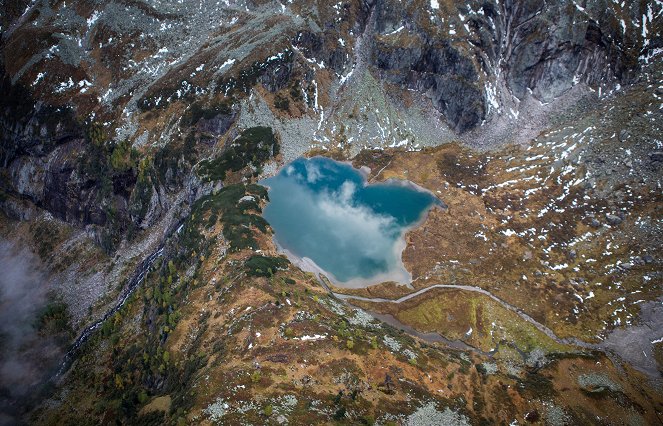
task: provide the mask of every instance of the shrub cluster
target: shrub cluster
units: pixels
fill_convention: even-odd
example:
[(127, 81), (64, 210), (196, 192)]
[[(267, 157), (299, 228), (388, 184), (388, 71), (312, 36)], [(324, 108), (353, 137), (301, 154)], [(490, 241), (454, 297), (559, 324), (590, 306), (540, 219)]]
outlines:
[(228, 171), (238, 172), (248, 166), (252, 166), (255, 176), (259, 175), (265, 162), (266, 162), (272, 157), (278, 155), (280, 150), (280, 146), (271, 128), (259, 126), (247, 129), (231, 143), (221, 155), (215, 159), (201, 162), (199, 173), (202, 178), (207, 181), (213, 181), (224, 180)]

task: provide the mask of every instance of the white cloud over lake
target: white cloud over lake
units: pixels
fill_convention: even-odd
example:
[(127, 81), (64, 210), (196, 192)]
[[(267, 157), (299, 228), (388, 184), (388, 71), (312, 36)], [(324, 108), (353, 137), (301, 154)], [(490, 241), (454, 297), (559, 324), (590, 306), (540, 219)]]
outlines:
[[(400, 235), (399, 229), (393, 218), (375, 213), (367, 207), (357, 204), (353, 197), (357, 189), (356, 184), (351, 181), (345, 181), (336, 193), (324, 190), (317, 192), (304, 183), (310, 181), (311, 172), (307, 171), (309, 177), (304, 177), (294, 171), (286, 170), (294, 179), (284, 179), (270, 182), (271, 189), (287, 196), (270, 196), (271, 202), (265, 210), (265, 215), (274, 227), (281, 230), (276, 236), (280, 243), (296, 255), (309, 257), (326, 271), (334, 271), (337, 280), (343, 282), (355, 277), (368, 277), (381, 273), (388, 272), (390, 268), (398, 268), (400, 252), (397, 248), (397, 240)], [(321, 177), (316, 175), (316, 180)]]
[(318, 166), (315, 164), (311, 162), (307, 162), (305, 165), (307, 182), (311, 183), (315, 183), (322, 177), (321, 172)]
[(355, 205), (352, 198), (356, 188), (352, 182), (346, 180), (338, 193), (331, 193), (324, 192), (312, 195), (312, 213), (319, 218), (321, 225), (327, 227), (329, 236), (338, 241), (339, 245), (346, 247), (350, 244), (364, 256), (380, 261), (394, 259), (385, 259), (385, 255), (391, 252), (391, 248), (395, 242), (393, 236), (395, 224), (393, 218), (376, 214), (367, 207)]
[(339, 285), (358, 287), (371, 283), (390, 281), (409, 283), (410, 275), (404, 268), (401, 257), (405, 244), (403, 232), (432, 201), (413, 190), (411, 196), (402, 185), (366, 185), (360, 174), (350, 166), (327, 159), (314, 158), (309, 160), (301, 159), (285, 167), (282, 173), (264, 182), (269, 188), (270, 202), (262, 213), (274, 230), (276, 240), (289, 254), (295, 262), (295, 257), (306, 258), (312, 261), (296, 262), (301, 265), (314, 263)]

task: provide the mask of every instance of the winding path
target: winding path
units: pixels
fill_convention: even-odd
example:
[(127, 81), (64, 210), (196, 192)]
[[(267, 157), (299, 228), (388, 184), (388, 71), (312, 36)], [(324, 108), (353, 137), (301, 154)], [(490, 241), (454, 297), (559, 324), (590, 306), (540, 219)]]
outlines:
[[(351, 300), (381, 303), (392, 303), (399, 304), (419, 296), (434, 289), (454, 289), (479, 293), (489, 297), (507, 309), (515, 313), (557, 343), (573, 346), (592, 351), (600, 351), (610, 358), (616, 366), (619, 360), (626, 362), (647, 376), (654, 388), (660, 388), (663, 384), (663, 378), (653, 357), (653, 343), (659, 341), (663, 324), (663, 298), (643, 304), (641, 315), (641, 323), (626, 329), (615, 329), (600, 343), (590, 343), (574, 338), (559, 338), (552, 330), (535, 320), (520, 309), (503, 300), (486, 290), (479, 287), (473, 286), (446, 284), (437, 284), (417, 291), (397, 299), (375, 298), (356, 296), (333, 292), (320, 280), (329, 293), (352, 306)], [(402, 329), (410, 334), (429, 341), (442, 341), (453, 347), (462, 347), (463, 345), (472, 350), (477, 349), (468, 346), (461, 341), (450, 341), (437, 333), (422, 333), (410, 326), (401, 322), (392, 316), (369, 312), (373, 317)]]
[(390, 303), (399, 304), (419, 296), (434, 289), (453, 289), (473, 292), (482, 294), (490, 298), (509, 310), (515, 313), (523, 319), (534, 326), (540, 331), (559, 344), (578, 346), (587, 349), (599, 349), (598, 345), (592, 344), (575, 339), (570, 339), (560, 338), (550, 329), (546, 326), (540, 323), (518, 308), (501, 299), (488, 291), (479, 287), (462, 285), (446, 284), (435, 284), (412, 293), (397, 299), (374, 298), (350, 295), (340, 293), (330, 292), (333, 296), (339, 299), (347, 301), (354, 300), (378, 303)]

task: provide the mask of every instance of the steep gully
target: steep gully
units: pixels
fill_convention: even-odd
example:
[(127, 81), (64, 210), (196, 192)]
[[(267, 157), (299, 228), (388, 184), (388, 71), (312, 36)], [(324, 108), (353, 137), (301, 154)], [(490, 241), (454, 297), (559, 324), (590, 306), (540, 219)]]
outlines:
[(164, 247), (163, 243), (158, 249), (151, 254), (139, 264), (116, 304), (109, 310), (97, 321), (85, 328), (66, 353), (58, 371), (54, 377), (57, 378), (64, 374), (69, 368), (73, 362), (81, 347), (92, 335), (97, 330), (102, 326), (104, 322), (112, 316), (122, 308), (133, 293), (144, 280), (155, 261), (163, 255)]

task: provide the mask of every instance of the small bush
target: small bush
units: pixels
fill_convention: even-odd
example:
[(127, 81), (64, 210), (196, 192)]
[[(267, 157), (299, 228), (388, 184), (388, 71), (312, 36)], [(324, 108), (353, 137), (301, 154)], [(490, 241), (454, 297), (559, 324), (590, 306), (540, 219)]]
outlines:
[(375, 419), (373, 416), (369, 415), (364, 415), (360, 420), (361, 424), (372, 426), (375, 424)]
[(342, 406), (338, 408), (334, 414), (333, 417), (335, 420), (339, 421), (345, 418), (346, 417), (347, 409), (343, 406)]
[(136, 168), (138, 164), (138, 152), (132, 148), (130, 140), (126, 140), (113, 146), (110, 156), (110, 165), (114, 171), (122, 173)]
[(257, 255), (254, 255), (245, 262), (245, 266), (248, 275), (255, 276), (270, 277), (279, 270), (282, 270), (287, 268), (289, 264), (288, 260), (282, 257), (269, 257)]
[(283, 96), (279, 94), (277, 94), (275, 98), (274, 105), (276, 108), (284, 111), (288, 111), (290, 106), (290, 102), (288, 98)]

